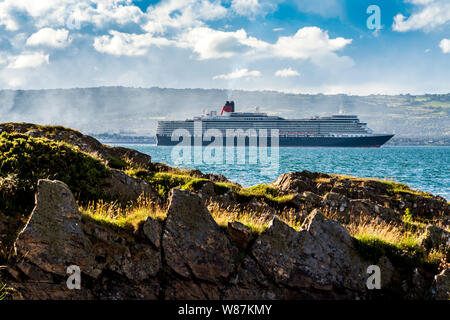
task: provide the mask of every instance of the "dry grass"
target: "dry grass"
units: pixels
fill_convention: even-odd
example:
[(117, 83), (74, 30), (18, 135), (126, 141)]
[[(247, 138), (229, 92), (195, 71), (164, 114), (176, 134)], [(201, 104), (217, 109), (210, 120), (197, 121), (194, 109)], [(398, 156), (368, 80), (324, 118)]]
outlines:
[[(266, 230), (269, 227), (273, 217), (273, 213), (266, 211), (257, 211), (249, 209), (242, 209), (230, 206), (225, 208), (216, 203), (209, 203), (208, 206), (210, 213), (216, 222), (220, 227), (226, 228), (229, 222), (237, 221), (245, 225), (251, 229), (254, 234), (260, 234)], [(277, 217), (293, 228), (298, 232), (301, 228), (301, 221), (296, 220), (295, 210), (290, 210), (277, 213)]]
[(164, 220), (166, 217), (166, 212), (148, 198), (140, 196), (136, 201), (125, 206), (121, 205), (116, 201), (112, 202), (108, 202), (101, 200), (94, 202), (90, 202), (87, 206), (79, 208), (83, 216), (83, 217), (94, 221), (100, 224), (110, 226), (121, 229), (136, 230), (139, 224), (144, 221), (149, 217), (159, 220)]
[(229, 222), (237, 221), (245, 225), (251, 229), (253, 233), (257, 234), (261, 233), (269, 227), (271, 219), (269, 215), (265, 215), (260, 212), (253, 211), (249, 210), (240, 210), (236, 208), (232, 207), (223, 208), (216, 203), (211, 203), (207, 206), (210, 213), (218, 225), (223, 228), (227, 227)]

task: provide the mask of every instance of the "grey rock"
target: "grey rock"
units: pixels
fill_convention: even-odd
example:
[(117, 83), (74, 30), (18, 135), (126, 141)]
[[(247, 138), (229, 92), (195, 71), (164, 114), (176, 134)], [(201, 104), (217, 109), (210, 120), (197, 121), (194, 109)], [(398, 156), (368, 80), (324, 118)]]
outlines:
[(349, 289), (347, 293), (350, 297), (353, 291), (363, 292), (365, 283), (364, 276), (365, 264), (359, 257), (353, 246), (353, 241), (347, 230), (336, 222), (325, 218), (319, 210), (314, 210), (308, 218), (304, 229), (298, 232), (288, 226), (277, 218), (272, 221), (272, 225), (257, 239), (252, 249), (252, 254), (265, 274), (272, 278), (279, 284), (302, 289), (311, 288), (330, 292), (336, 288)]
[(94, 277), (98, 276), (98, 270), (95, 270), (93, 257), (90, 253), (91, 249), (91, 243), (88, 238), (84, 235), (81, 225), (81, 214), (70, 190), (65, 184), (59, 181), (39, 180), (37, 186), (36, 205), (26, 225), (19, 235), (15, 243), (15, 247), (19, 255), (24, 256), (26, 260), (45, 271), (57, 274), (62, 276), (66, 276), (66, 268), (71, 265), (76, 265), (80, 267), (83, 273), (88, 274)]
[(440, 274), (436, 275), (434, 279), (433, 286), (434, 295), (436, 300), (450, 300), (450, 268), (445, 268)]
[(426, 227), (426, 231), (421, 240), (421, 245), (428, 250), (435, 249), (439, 249), (441, 246), (441, 249), (446, 249), (450, 248), (450, 232), (443, 229), (434, 225), (429, 225)]
[(227, 237), (218, 226), (198, 196), (187, 191), (177, 189), (173, 189), (170, 201), (165, 227), (163, 234), (163, 248), (167, 264), (177, 273), (182, 276), (187, 277), (193, 276), (200, 279), (212, 282), (217, 282), (228, 277), (234, 268), (234, 260), (237, 253), (237, 248), (233, 247)]
[(229, 222), (227, 228), (227, 232), (231, 240), (241, 248), (246, 248), (250, 240), (251, 236), (252, 233), (250, 228), (237, 221), (232, 221), (234, 222)]

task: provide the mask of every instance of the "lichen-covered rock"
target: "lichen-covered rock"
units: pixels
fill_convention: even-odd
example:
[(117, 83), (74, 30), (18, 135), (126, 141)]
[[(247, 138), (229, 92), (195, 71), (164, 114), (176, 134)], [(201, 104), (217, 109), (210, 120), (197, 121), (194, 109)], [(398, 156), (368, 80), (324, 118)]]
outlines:
[(354, 291), (364, 292), (365, 281), (364, 276), (364, 263), (359, 257), (353, 246), (352, 239), (347, 230), (336, 222), (325, 218), (319, 211), (315, 210), (311, 214), (303, 229), (299, 233), (277, 218), (273, 220), (272, 225), (256, 241), (252, 249), (252, 254), (265, 274), (269, 275), (277, 283), (285, 286), (303, 289), (310, 288), (325, 291), (344, 290), (346, 295), (350, 297)]
[(349, 203), (349, 199), (344, 195), (334, 192), (329, 192), (323, 196), (323, 204), (331, 207), (335, 207), (339, 208), (339, 211), (344, 211), (344, 209), (348, 207)]
[(353, 219), (353, 221), (363, 220), (369, 218), (376, 219), (380, 219), (388, 223), (396, 223), (398, 224), (402, 222), (401, 216), (391, 209), (379, 205), (369, 200), (365, 199), (353, 199), (355, 200), (350, 200), (348, 220)]
[(155, 194), (150, 185), (146, 182), (140, 179), (131, 177), (124, 173), (123, 171), (115, 169), (111, 169), (111, 176), (105, 179), (105, 186), (104, 191), (106, 195), (125, 201), (136, 200), (141, 196), (149, 198), (156, 198)]
[(253, 259), (246, 255), (236, 275), (231, 280), (230, 278), (229, 286), (226, 290), (224, 299), (235, 300), (257, 300), (261, 299), (268, 300), (278, 299), (282, 298), (279, 288), (275, 285), (270, 280), (261, 270), (257, 263)]
[(163, 236), (163, 248), (166, 263), (177, 273), (182, 276), (188, 278), (192, 276), (196, 278), (212, 282), (217, 282), (227, 278), (233, 270), (235, 257), (237, 253), (237, 248), (233, 247), (227, 237), (219, 228), (198, 196), (187, 191), (177, 189), (173, 189), (166, 220)]
[(124, 277), (132, 282), (138, 282), (155, 277), (161, 268), (161, 256), (159, 250), (154, 243), (153, 246), (146, 243), (138, 243), (129, 235), (119, 234), (102, 226), (97, 225), (94, 223), (84, 223), (84, 232), (90, 237), (92, 244), (92, 255), (94, 256), (97, 269), (105, 271), (105, 270), (112, 271), (116, 274)]
[(426, 227), (426, 231), (421, 240), (421, 245), (428, 250), (435, 249), (439, 249), (441, 246), (441, 249), (445, 249), (450, 250), (450, 232), (447, 231), (439, 227), (433, 225), (429, 225)]
[(310, 191), (314, 188), (315, 184), (312, 180), (322, 175), (317, 173), (313, 173), (305, 170), (301, 172), (293, 172), (280, 175), (277, 180), (274, 181), (270, 184), (278, 188), (281, 192), (288, 193), (301, 193), (305, 191)]
[(162, 228), (161, 223), (157, 220), (153, 219), (149, 216), (145, 221), (142, 226), (142, 230), (147, 239), (157, 248), (159, 249), (160, 247), (161, 242)]
[(92, 245), (88, 238), (84, 234), (81, 225), (81, 214), (70, 190), (65, 184), (59, 181), (39, 180), (37, 188), (36, 205), (26, 225), (19, 235), (15, 243), (15, 247), (19, 255), (24, 257), (28, 261), (43, 270), (49, 272), (62, 276), (66, 276), (66, 268), (71, 265), (78, 265), (84, 273), (94, 277), (98, 276), (98, 269), (96, 271), (93, 256), (90, 254)]
[(237, 245), (241, 248), (246, 248), (249, 242), (251, 237), (251, 233), (252, 233), (250, 228), (237, 221), (232, 221), (234, 222), (229, 222), (227, 226), (227, 232), (231, 240)]
[(450, 300), (450, 268), (445, 268), (440, 274), (436, 275), (434, 280), (433, 287), (433, 288), (435, 299), (440, 300)]

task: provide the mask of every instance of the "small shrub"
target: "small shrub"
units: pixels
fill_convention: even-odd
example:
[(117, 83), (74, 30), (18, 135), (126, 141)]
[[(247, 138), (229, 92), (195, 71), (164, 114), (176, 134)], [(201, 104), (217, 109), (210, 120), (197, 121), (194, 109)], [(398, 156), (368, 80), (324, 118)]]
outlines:
[(413, 220), (413, 215), (408, 207), (407, 209), (406, 207), (405, 212), (403, 216), (403, 221), (406, 222), (412, 222)]
[(129, 163), (121, 159), (116, 158), (114, 157), (110, 157), (108, 161), (108, 166), (111, 168), (122, 170), (124, 170), (128, 168), (129, 167)]
[(77, 198), (83, 201), (93, 200), (103, 197), (101, 190), (103, 179), (108, 176), (109, 171), (101, 161), (78, 149), (63, 142), (56, 142), (43, 138), (34, 138), (27, 135), (15, 133), (11, 134), (4, 132), (0, 134), (0, 198), (9, 200), (0, 202), (0, 208), (9, 214), (22, 213), (31, 209), (34, 204), (34, 195), (38, 179), (55, 179), (65, 182)]
[(203, 185), (207, 182), (210, 182), (210, 180), (208, 179), (194, 178), (188, 182), (183, 186), (180, 188), (194, 192), (199, 191)]

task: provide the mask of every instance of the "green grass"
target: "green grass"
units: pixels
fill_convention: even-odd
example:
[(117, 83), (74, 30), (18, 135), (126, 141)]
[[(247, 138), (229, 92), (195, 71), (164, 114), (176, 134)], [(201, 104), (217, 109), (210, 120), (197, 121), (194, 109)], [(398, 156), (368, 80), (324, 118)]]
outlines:
[(192, 178), (191, 180), (184, 184), (181, 188), (182, 189), (188, 190), (192, 192), (195, 192), (201, 189), (202, 186), (207, 182), (212, 182), (208, 179), (196, 178)]
[[(130, 175), (144, 180), (153, 186), (161, 198), (167, 199), (169, 191), (173, 188), (179, 188), (195, 192), (199, 191), (203, 184), (211, 181), (208, 179), (196, 178), (187, 174), (183, 174), (164, 172), (153, 172), (143, 169), (130, 169), (124, 172)], [(285, 204), (292, 200), (296, 194), (280, 195), (276, 188), (262, 184), (249, 188), (244, 188), (236, 184), (229, 182), (218, 182), (214, 184), (215, 192), (220, 195), (225, 194), (227, 191), (232, 190), (238, 195), (238, 200), (245, 202), (250, 201), (253, 197), (264, 199), (270, 202), (278, 204)]]
[(0, 281), (0, 301), (6, 299), (7, 297), (6, 285), (4, 284)]
[(111, 168), (122, 170), (124, 170), (130, 167), (130, 164), (124, 160), (113, 157), (110, 157), (108, 161), (108, 166)]
[(199, 179), (188, 175), (166, 172), (152, 172), (145, 169), (140, 168), (138, 169), (131, 169), (124, 171), (129, 175), (138, 178), (142, 179), (151, 185), (157, 192), (159, 196), (163, 199), (167, 199), (169, 192), (172, 188), (176, 188), (187, 189), (193, 191), (197, 191), (200, 186), (205, 182), (210, 180), (204, 179)]
[(22, 213), (31, 209), (34, 204), (34, 196), (38, 179), (46, 179), (59, 180), (65, 182), (77, 198), (84, 202), (105, 197), (101, 192), (103, 184), (103, 179), (109, 175), (109, 170), (102, 161), (74, 147), (63, 142), (57, 142), (44, 138), (34, 138), (27, 135), (15, 133), (11, 134), (4, 132), (0, 134), (0, 209), (10, 214), (14, 212)]
[(90, 221), (117, 231), (123, 231), (132, 232), (138, 229), (139, 225), (149, 217), (156, 220), (163, 221), (166, 217), (166, 212), (154, 206), (149, 199), (141, 198), (125, 207), (117, 202), (106, 202), (101, 200), (96, 202), (93, 202), (86, 206), (81, 206), (80, 209), (83, 219)]
[(388, 257), (393, 264), (404, 267), (409, 268), (420, 266), (436, 272), (444, 254), (436, 252), (428, 253), (419, 245), (419, 241), (417, 237), (411, 234), (403, 236), (400, 240), (391, 242), (379, 236), (370, 234), (360, 234), (354, 237), (356, 249), (363, 258), (372, 262), (375, 263), (383, 256)]
[(263, 184), (258, 185), (248, 188), (244, 188), (238, 185), (231, 183), (216, 183), (217, 186), (223, 190), (233, 190), (238, 196), (242, 201), (248, 201), (255, 197), (258, 198), (267, 200), (269, 203), (280, 204), (285, 204), (293, 200), (296, 194), (280, 195), (278, 190), (276, 188)]
[(407, 186), (407, 185), (391, 181), (386, 181), (380, 180), (384, 183), (389, 185), (390, 187), (389, 192), (392, 194), (408, 194), (416, 196), (419, 196), (427, 198), (431, 198), (433, 196), (429, 193), (423, 192), (422, 191), (414, 190)]

